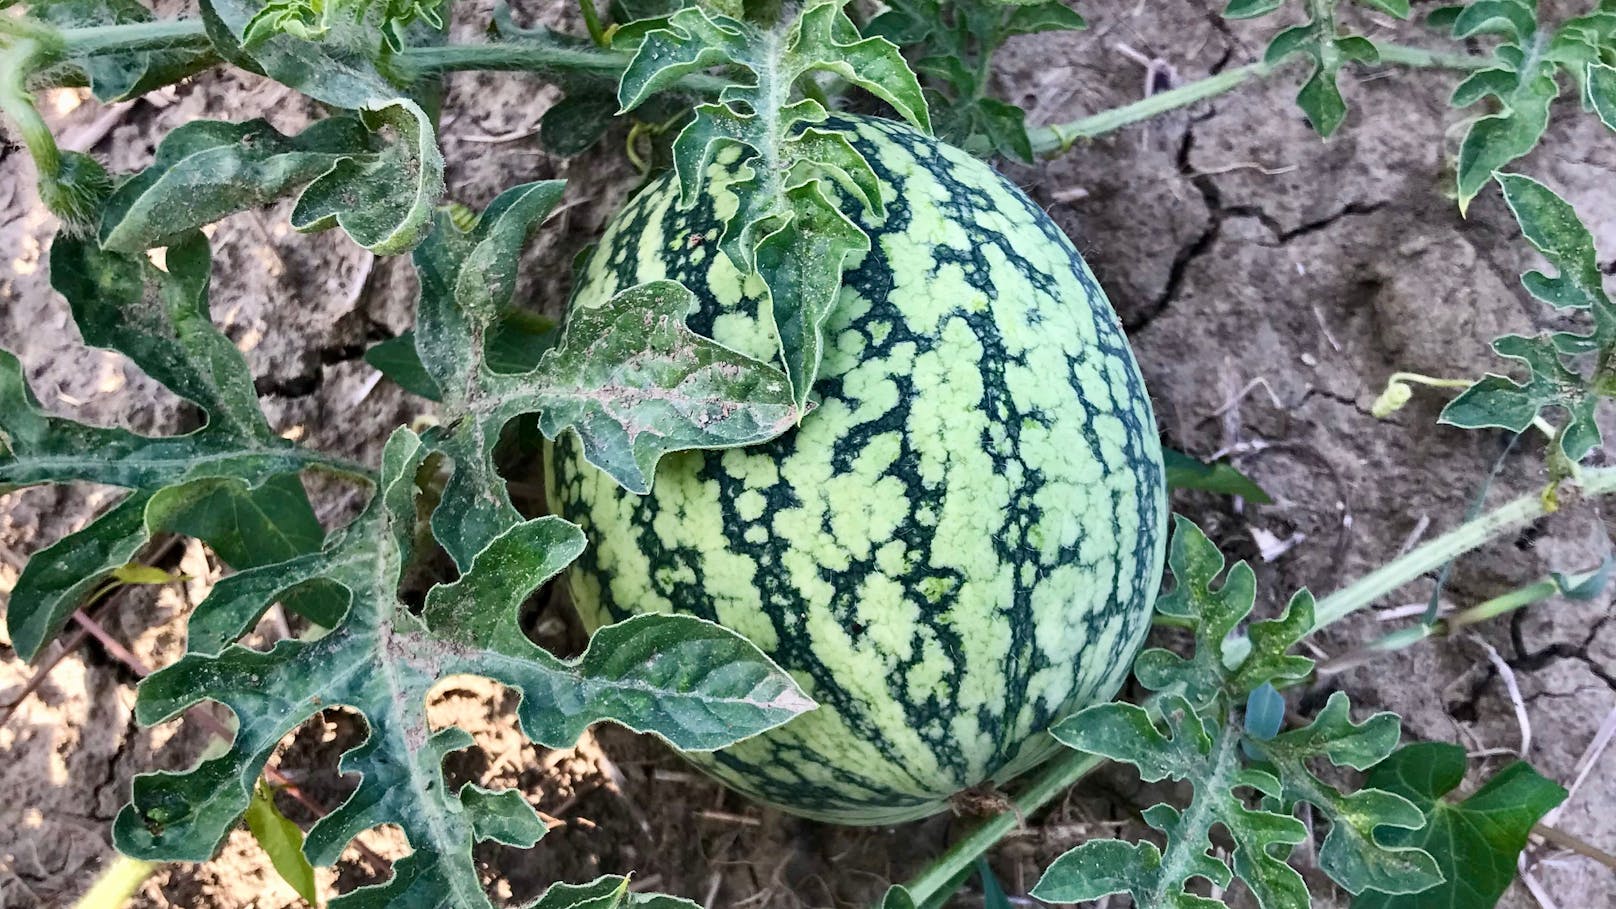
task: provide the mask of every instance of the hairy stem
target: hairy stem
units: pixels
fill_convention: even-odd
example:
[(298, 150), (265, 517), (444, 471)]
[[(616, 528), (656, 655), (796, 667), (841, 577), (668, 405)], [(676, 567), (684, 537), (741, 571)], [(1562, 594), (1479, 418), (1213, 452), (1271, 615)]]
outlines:
[(60, 169), (60, 152), (53, 134), (35, 106), (34, 99), (27, 89), (27, 79), (48, 57), (40, 41), (32, 37), (18, 39), (10, 46), (0, 50), (0, 112), (11, 120), (34, 162), (42, 182), (55, 180)]
[[(1313, 632), (1318, 631), (1373, 603), (1390, 592), (1458, 556), (1548, 514), (1551, 506), (1535, 491), (1503, 505), (1419, 546), (1317, 603)], [(1585, 470), (1576, 489), (1583, 495), (1591, 497), (1616, 493), (1616, 468)]]
[[(614, 85), (634, 55), (628, 51), (515, 40), (483, 44), (458, 44), (433, 47), (411, 47), (401, 54), (401, 63), (415, 78), (459, 70), (519, 71), (541, 74), (578, 74), (597, 77)], [(696, 72), (677, 83), (686, 90), (714, 95), (730, 84), (731, 80)]]
[(192, 19), (171, 19), (126, 24), (63, 29), (59, 33), (65, 52), (72, 56), (90, 56), (141, 51), (184, 49), (208, 49), (212, 47), (201, 21)]
[[(1064, 153), (1078, 140), (1097, 137), (1164, 113), (1224, 94), (1249, 82), (1269, 76), (1285, 66), (1258, 62), (1221, 72), (1126, 105), (1063, 124), (1040, 127), (1028, 130), (1034, 152), (1040, 156)], [(1382, 63), (1417, 68), (1436, 68), (1466, 71), (1488, 66), (1486, 58), (1462, 54), (1449, 54), (1390, 44), (1379, 45)]]
[[(1433, 637), (1449, 637), (1465, 627), (1495, 618), (1554, 597), (1562, 591), (1562, 585), (1553, 578), (1547, 578), (1483, 602), (1430, 624), (1420, 623), (1398, 629), (1352, 651), (1319, 664), (1314, 672), (1316, 676), (1334, 675), (1365, 664), (1384, 654), (1402, 650)], [(1567, 587), (1575, 587), (1594, 575), (1595, 571), (1569, 580)]]

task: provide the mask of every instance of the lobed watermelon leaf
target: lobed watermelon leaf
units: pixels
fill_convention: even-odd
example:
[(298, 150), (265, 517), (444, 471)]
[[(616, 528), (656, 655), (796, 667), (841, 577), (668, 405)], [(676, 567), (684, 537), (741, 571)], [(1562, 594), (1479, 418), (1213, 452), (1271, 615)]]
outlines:
[(498, 197), (466, 232), (445, 216), (414, 256), (421, 287), (414, 341), (417, 358), (448, 413), (464, 415), (426, 433), (425, 445), (453, 461), (454, 469), (432, 520), (434, 533), (462, 568), (493, 537), (520, 519), (494, 466), (491, 452), (506, 425), (523, 414), (540, 413), (539, 427), (551, 440), (569, 429), (580, 437), (587, 458), (631, 491), (648, 492), (657, 460), (668, 451), (741, 446), (768, 440), (795, 425), (801, 415), (782, 372), (694, 333), (683, 324), (695, 298), (678, 283), (663, 281), (630, 288), (595, 309), (575, 309), (557, 343), (531, 367), (516, 373), (497, 370), (486, 345), (514, 290), (516, 264), (529, 233), (553, 208), (563, 192), (560, 180), (519, 185)]
[[(510, 308), (521, 246), (560, 196), (557, 182), (519, 186), (461, 229), (446, 211), (416, 257), (422, 285), (416, 361), (441, 395), (445, 422), (426, 439), (402, 429), (386, 448), (378, 493), (358, 520), (327, 538), (298, 479), (306, 468), (374, 482), (369, 469), (295, 446), (275, 433), (258, 407), (245, 361), (208, 315), (209, 248), (200, 231), (173, 231), (160, 254), (124, 253), (62, 236), (52, 248), (52, 280), (69, 302), (86, 342), (114, 349), (199, 408), (205, 422), (188, 435), (152, 438), (50, 416), (34, 400), (17, 359), (0, 351), (0, 489), (77, 480), (125, 486), (132, 494), (90, 526), (35, 554), (23, 571), (7, 608), (13, 644), (32, 657), (85, 598), (142, 573), (126, 564), (156, 532), (199, 536), (240, 571), (223, 579), (189, 620), (186, 657), (144, 681), (135, 715), (152, 724), (208, 699), (229, 705), (240, 727), (230, 750), (185, 772), (143, 775), (115, 826), (115, 839), (128, 855), (205, 860), (249, 809), (260, 774), (279, 739), (326, 705), (347, 705), (366, 715), (371, 734), (342, 764), (365, 777), (356, 795), (310, 831), (303, 850), (316, 864), (329, 864), (357, 832), (383, 822), (400, 823), (414, 848), (386, 883), (342, 897), (333, 906), (487, 906), (470, 852), (480, 840), (532, 846), (545, 830), (517, 793), (445, 787), (440, 760), (471, 741), (461, 730), (427, 728), (424, 697), (447, 674), (472, 672), (498, 679), (522, 692), (521, 722), (538, 741), (566, 745), (591, 723), (610, 719), (692, 751), (718, 748), (766, 730), (814, 706), (794, 682), (744, 639), (700, 619), (648, 617), (601, 630), (578, 661), (560, 661), (529, 642), (516, 624), (518, 605), (579, 553), (583, 534), (559, 518), (525, 520), (512, 509), (489, 452), (501, 428), (519, 414), (543, 412), (548, 433), (574, 429), (611, 469), (645, 482), (662, 451), (762, 441), (797, 422), (784, 373), (697, 336), (683, 325), (693, 298), (670, 281), (634, 289), (576, 318), (561, 335)], [(416, 493), (430, 457), (446, 454), (455, 470), (432, 527), (463, 569), (457, 581), (432, 587), (418, 616), (400, 601), (398, 583), (424, 530)], [(314, 634), (257, 652), (234, 644), (277, 601), (310, 617)], [(595, 890), (553, 891), (580, 906), (679, 906), (669, 898), (626, 896), (614, 882)], [(253, 822), (283, 846), (287, 837), (260, 808)], [(223, 150), (198, 129), (199, 155)], [(255, 185), (221, 188), (232, 198), (251, 198)]]
[[(228, 706), (239, 727), (229, 750), (182, 773), (158, 772), (136, 778), (132, 801), (115, 820), (114, 839), (125, 854), (156, 860), (206, 860), (248, 808), (254, 786), (278, 740), (324, 708), (341, 705), (359, 710), (370, 724), (368, 738), (343, 756), (341, 769), (363, 775), (355, 794), (309, 829), (303, 852), (316, 865), (332, 864), (353, 836), (380, 823), (398, 823), (412, 846), (387, 882), (332, 900), (333, 907), (410, 905), (488, 907), (470, 851), (483, 840), (532, 847), (546, 831), (533, 810), (515, 791), (492, 792), (470, 784), (451, 791), (441, 769), (444, 755), (472, 744), (470, 735), (455, 727), (433, 730), (426, 719), (428, 690), (448, 675), (475, 674), (498, 680), (520, 692), (519, 722), (530, 739), (555, 747), (569, 746), (590, 724), (606, 720), (657, 734), (681, 749), (710, 750), (776, 726), (813, 705), (793, 681), (744, 639), (712, 623), (684, 617), (645, 616), (600, 630), (578, 659), (564, 662), (528, 641), (518, 625), (517, 610), (526, 597), (567, 565), (586, 545), (579, 529), (555, 516), (517, 523), (493, 537), (456, 581), (431, 588), (419, 616), (399, 599), (399, 583), (416, 541), (418, 477), (431, 450), (416, 433), (400, 428), (386, 444), (377, 493), (364, 513), (315, 554), (227, 576), (193, 613), (188, 656), (143, 680), (135, 713), (142, 724), (162, 722), (207, 699)], [(337, 585), (345, 594), (347, 613), (329, 633), (311, 640), (282, 640), (266, 653), (234, 644), (212, 652), (218, 642), (236, 640), (283, 592), (317, 581)]]
[[(1337, 22), (1337, 0), (1308, 0), (1305, 5), (1308, 22), (1282, 30), (1272, 39), (1265, 52), (1264, 61), (1272, 66), (1292, 56), (1304, 56), (1312, 61), (1309, 75), (1297, 95), (1297, 103), (1320, 136), (1329, 137), (1339, 128), (1347, 113), (1347, 106), (1337, 84), (1342, 65), (1351, 62), (1372, 64), (1380, 62), (1380, 54), (1373, 41), (1363, 36), (1342, 33)], [(1230, 0), (1222, 15), (1234, 19), (1255, 18), (1273, 13), (1284, 6), (1284, 0)], [(1409, 0), (1355, 0), (1359, 5), (1406, 20), (1411, 13)]]
[[(209, 247), (201, 233), (191, 232), (172, 242), (161, 269), (146, 258), (102, 250), (93, 242), (59, 236), (51, 248), (52, 285), (66, 298), (86, 343), (126, 354), (136, 366), (203, 410), (205, 425), (186, 435), (152, 438), (117, 428), (96, 427), (44, 413), (28, 386), (20, 362), (0, 350), (0, 428), (5, 442), (0, 458), (0, 490), (47, 483), (93, 482), (131, 489), (130, 495), (95, 521), (36, 554), (22, 571), (8, 606), (8, 622), (18, 654), (29, 660), (61, 630), (71, 612), (161, 531), (192, 534), (209, 542), (226, 562), (240, 568), (275, 562), (318, 548), (324, 537), (297, 476), (303, 469), (319, 469), (362, 480), (371, 476), (366, 468), (301, 448), (275, 434), (260, 412), (247, 364), (230, 340), (212, 324), (208, 313)], [(319, 622), (335, 619), (335, 604), (316, 595), (303, 595), (287, 603)]]
[[(1568, 421), (1556, 431), (1556, 449), (1572, 463), (1581, 461), (1603, 438), (1595, 416), (1600, 398), (1616, 394), (1613, 358), (1616, 354), (1616, 306), (1605, 290), (1592, 236), (1571, 205), (1544, 185), (1524, 175), (1501, 173), (1495, 175), (1525, 237), (1559, 273), (1552, 277), (1536, 270), (1523, 275), (1522, 284), (1534, 297), (1562, 309), (1587, 311), (1593, 326), (1587, 333), (1564, 331), (1535, 336), (1505, 335), (1492, 342), (1496, 353), (1526, 365), (1530, 373), (1523, 383), (1494, 373), (1482, 378), (1445, 407), (1440, 421), (1464, 428), (1502, 428), (1517, 433), (1525, 431), (1548, 407), (1565, 411)], [(1592, 377), (1577, 368), (1576, 357), (1593, 353), (1596, 361)]]
[[(1318, 855), (1321, 868), (1348, 892), (1419, 893), (1444, 880), (1433, 856), (1385, 832), (1418, 829), (1426, 822), (1419, 808), (1401, 795), (1369, 787), (1346, 793), (1317, 775), (1317, 764), (1363, 770), (1392, 754), (1401, 732), (1397, 716), (1385, 712), (1354, 724), (1346, 694), (1336, 692), (1312, 724), (1281, 732), (1278, 724), (1240, 715), (1263, 700), (1251, 695), (1308, 677), (1314, 662), (1289, 652), (1312, 630), (1314, 601), (1306, 591), (1297, 594), (1280, 617), (1250, 625), (1244, 647), (1227, 646), (1254, 608), (1255, 575), (1244, 561), (1227, 569), (1222, 555), (1194, 524), (1179, 517), (1168, 555), (1175, 588), (1157, 602), (1162, 617), (1195, 633), (1189, 657), (1158, 648), (1143, 652), (1135, 663), (1135, 678), (1154, 694), (1144, 706), (1117, 702), (1090, 707), (1057, 724), (1050, 733), (1068, 747), (1135, 765), (1144, 781), (1181, 780), (1193, 785), (1193, 797), (1183, 809), (1160, 803), (1144, 811), (1145, 821), (1165, 835), (1165, 849), (1147, 841), (1092, 840), (1057, 858), (1031, 893), (1047, 902), (1077, 902), (1125, 892), (1139, 905), (1207, 909), (1225, 904), (1187, 891), (1197, 877), (1225, 888), (1238, 876), (1265, 909), (1301, 909), (1311, 904), (1306, 883), (1286, 859), (1310, 832), (1292, 813), (1301, 802), (1309, 803), (1332, 824)], [(1213, 827), (1222, 827), (1236, 846), (1230, 861), (1211, 854)]]
[(126, 253), (168, 245), (175, 237), (240, 211), (261, 207), (304, 186), (317, 195), (324, 193), (317, 185), (342, 162), (353, 159), (374, 159), (384, 153), (378, 139), (355, 117), (340, 116), (319, 121), (297, 136), (286, 137), (260, 118), (243, 123), (202, 120), (181, 125), (162, 138), (154, 163), (117, 188), (103, 210), (99, 236), (103, 248)]
[(1578, 96), (1615, 130), (1616, 122), (1604, 115), (1610, 77), (1606, 70), (1616, 63), (1616, 7), (1604, 1), (1596, 11), (1570, 19), (1555, 29), (1542, 23), (1537, 0), (1477, 0), (1442, 17), (1456, 39), (1496, 34), (1501, 40), (1494, 49), (1494, 66), (1475, 72), (1455, 88), (1450, 103), (1457, 108), (1469, 107), (1491, 97), (1500, 109), (1473, 120), (1461, 143), (1457, 168), (1458, 201), (1462, 213), (1496, 172), (1534, 149), (1548, 126), (1551, 105), (1561, 94), (1560, 75), (1568, 75), (1579, 87)]
[(1354, 899), (1351, 909), (1421, 909), (1432, 905), (1455, 909), (1493, 909), (1514, 878), (1518, 859), (1535, 824), (1568, 796), (1565, 789), (1545, 778), (1522, 760), (1509, 764), (1462, 802), (1446, 799), (1463, 781), (1467, 761), (1464, 749), (1452, 744), (1431, 742), (1406, 745), (1375, 766), (1368, 775), (1367, 785), (1406, 797), (1426, 814), (1426, 823), (1418, 829), (1394, 829), (1383, 832), (1387, 840), (1429, 850), (1443, 870), (1445, 883), (1417, 896), (1367, 892)]
[[(830, 114), (817, 99), (816, 73), (830, 73), (877, 96), (915, 126), (930, 132), (929, 112), (919, 84), (895, 45), (881, 37), (862, 38), (838, 0), (815, 0), (768, 28), (692, 6), (671, 14), (665, 27), (647, 32), (623, 75), (617, 92), (622, 111), (630, 111), (687, 75), (718, 65), (740, 67), (751, 73), (752, 83), (730, 82), (715, 103), (702, 104), (674, 142), (673, 157), (683, 200), (688, 204), (701, 192), (710, 165), (723, 154), (742, 156), (743, 178), (725, 187), (738, 196), (734, 214), (727, 218), (719, 246), (744, 274), (757, 272), (767, 288), (780, 345), (780, 353), (796, 407), (805, 409), (822, 354), (824, 325), (837, 298), (846, 264), (869, 249), (869, 238), (835, 203), (837, 189), (862, 202), (869, 216), (885, 213), (875, 172), (843, 137), (814, 128)], [(805, 90), (810, 96), (791, 100)]]
[(231, 61), (264, 74), (326, 104), (355, 113), (369, 130), (390, 135), (367, 154), (344, 156), (303, 191), (292, 218), (293, 227), (306, 231), (341, 226), (357, 243), (378, 254), (396, 254), (413, 248), (431, 228), (434, 208), (444, 192), (444, 164), (431, 117), (418, 101), (384, 74), (377, 63), (383, 56), (383, 32), (366, 18), (347, 15), (331, 17), (316, 41), (272, 29), (247, 36), (263, 5), (253, 0), (202, 0), (202, 10), (215, 46)]

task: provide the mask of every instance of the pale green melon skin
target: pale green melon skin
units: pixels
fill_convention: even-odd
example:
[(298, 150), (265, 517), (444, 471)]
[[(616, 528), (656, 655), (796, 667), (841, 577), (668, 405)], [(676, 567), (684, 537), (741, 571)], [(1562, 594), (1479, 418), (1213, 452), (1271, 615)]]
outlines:
[[(647, 497), (626, 494), (564, 439), (547, 454), (553, 508), (585, 529), (592, 546), (565, 576), (578, 611), (590, 629), (640, 612), (684, 612), (713, 620), (745, 635), (788, 670), (821, 706), (780, 728), (692, 762), (738, 791), (802, 816), (846, 824), (891, 824), (939, 812), (961, 789), (1008, 779), (1047, 757), (1056, 746), (1045, 730), (1058, 718), (1115, 696), (1149, 625), (1165, 543), (1166, 498), (1154, 417), (1126, 339), (1099, 286), (1069, 241), (1036, 205), (984, 163), (897, 123), (851, 117), (836, 121), (882, 177), (886, 219), (844, 206), (871, 234), (875, 250), (850, 272), (827, 330), (817, 409), (798, 429), (763, 447), (666, 456)], [(711, 168), (708, 194), (685, 211), (669, 177), (650, 184), (613, 222), (581, 274), (574, 306), (595, 306), (626, 286), (662, 278), (681, 280), (701, 299), (691, 325), (761, 360), (776, 355), (772, 325), (759, 317), (757, 278), (745, 283), (717, 246), (721, 216), (734, 207), (724, 162)]]

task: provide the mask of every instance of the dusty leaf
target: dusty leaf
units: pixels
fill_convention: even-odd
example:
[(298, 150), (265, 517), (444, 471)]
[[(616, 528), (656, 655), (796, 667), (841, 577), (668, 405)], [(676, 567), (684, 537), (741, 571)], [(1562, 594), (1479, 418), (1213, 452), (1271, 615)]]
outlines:
[[(540, 411), (540, 428), (550, 439), (569, 429), (578, 435), (586, 458), (632, 492), (648, 492), (657, 460), (666, 453), (688, 449), (741, 447), (770, 439), (796, 425), (802, 415), (781, 372), (693, 332), (683, 322), (695, 301), (690, 292), (675, 282), (658, 281), (625, 290), (598, 307), (573, 311), (560, 341), (534, 372), (538, 380), (522, 392), (523, 407)], [(497, 382), (515, 397), (523, 379), (502, 377)]]
[[(358, 117), (339, 116), (319, 121), (296, 136), (284, 136), (262, 119), (238, 123), (205, 120), (186, 123), (164, 136), (153, 164), (120, 186), (104, 208), (99, 235), (103, 247), (129, 253), (166, 245), (183, 234), (240, 211), (259, 208), (301, 189), (308, 203), (300, 202), (293, 223), (301, 229), (313, 229), (316, 212), (331, 208), (327, 197), (332, 193), (361, 192), (369, 179), (354, 180), (351, 175), (385, 167), (381, 162), (408, 159), (408, 154), (389, 149), (378, 134), (367, 130)], [(360, 210), (356, 194), (340, 207)], [(349, 219), (360, 236), (372, 239), (363, 226)], [(361, 205), (371, 211), (387, 203), (368, 201)]]
[(364, 714), (370, 735), (343, 756), (340, 767), (361, 777), (354, 794), (308, 830), (303, 851), (314, 865), (331, 865), (356, 834), (384, 822), (401, 826), (413, 851), (395, 863), (391, 879), (331, 901), (335, 908), (400, 905), (490, 907), (471, 855), (474, 843), (489, 840), (527, 848), (546, 830), (518, 793), (449, 787), (441, 769), (444, 755), (471, 745), (470, 735), (454, 726), (433, 731), (426, 718), (426, 695), (441, 678), (462, 673), (489, 677), (519, 692), (520, 726), (533, 741), (564, 748), (594, 722), (610, 720), (693, 751), (716, 748), (776, 726), (813, 705), (792, 680), (746, 641), (716, 625), (687, 617), (643, 616), (600, 630), (577, 660), (562, 661), (528, 641), (517, 623), (520, 603), (582, 551), (582, 532), (554, 516), (520, 522), (493, 538), (455, 582), (432, 588), (419, 615), (399, 598), (399, 582), (417, 536), (417, 476), (429, 450), (415, 433), (401, 428), (387, 441), (378, 491), (363, 514), (311, 556), (230, 575), (197, 608), (193, 617), (233, 637), (285, 591), (317, 580), (341, 588), (349, 605), (340, 623), (318, 639), (281, 641), (266, 652), (233, 645), (213, 654), (193, 652), (143, 681), (135, 714), (145, 724), (164, 721), (207, 699), (229, 706), (240, 725), (228, 751), (181, 773), (159, 772), (136, 778), (133, 799), (115, 821), (115, 841), (126, 854), (160, 860), (206, 860), (248, 808), (254, 786), (278, 740), (323, 708), (342, 705)]
[(233, 62), (258, 71), (323, 103), (358, 114), (368, 128), (386, 135), (375, 156), (346, 158), (304, 190), (293, 216), (293, 225), (302, 231), (341, 226), (356, 242), (379, 254), (396, 254), (412, 249), (431, 228), (434, 208), (444, 192), (442, 158), (431, 117), (408, 93), (387, 79), (378, 68), (385, 33), (363, 17), (339, 16), (327, 21), (328, 29), (317, 41), (286, 32), (269, 33), (247, 46), (246, 30), (264, 6), (256, 0), (202, 0), (203, 13), (215, 42)]
[[(1400, 727), (1394, 714), (1381, 714), (1354, 724), (1345, 695), (1336, 694), (1313, 724), (1282, 732), (1284, 705), (1275, 685), (1307, 677), (1313, 661), (1289, 652), (1312, 630), (1314, 601), (1305, 591), (1297, 594), (1280, 617), (1250, 625), (1242, 647), (1229, 646), (1235, 631), (1251, 614), (1256, 595), (1253, 572), (1242, 561), (1226, 571), (1222, 553), (1192, 523), (1178, 518), (1168, 558), (1175, 586), (1157, 605), (1164, 619), (1194, 632), (1194, 650), (1187, 657), (1162, 649), (1147, 650), (1135, 663), (1136, 679), (1156, 693), (1143, 705), (1112, 703), (1089, 707), (1055, 725), (1050, 733), (1068, 747), (1133, 765), (1146, 782), (1183, 781), (1194, 788), (1186, 807), (1158, 804), (1143, 812), (1147, 822), (1165, 835), (1165, 848), (1148, 841), (1091, 840), (1055, 860), (1031, 893), (1047, 902), (1077, 902), (1125, 892), (1137, 905), (1203, 909), (1226, 904), (1194, 893), (1190, 883), (1199, 878), (1225, 888), (1238, 876), (1264, 909), (1305, 909), (1312, 904), (1304, 880), (1287, 862), (1292, 849), (1307, 838), (1307, 828), (1292, 815), (1298, 803), (1309, 802), (1332, 824), (1320, 853), (1320, 865), (1336, 882), (1355, 893), (1372, 886), (1411, 892), (1434, 885), (1442, 876), (1429, 854), (1376, 833), (1377, 829), (1419, 827), (1420, 811), (1400, 795), (1369, 788), (1345, 792), (1315, 774), (1321, 761), (1361, 770), (1384, 758), (1396, 745)], [(1236, 847), (1228, 860), (1212, 853), (1214, 828), (1225, 831)]]
[(917, 79), (894, 44), (882, 37), (863, 38), (836, 0), (815, 0), (768, 28), (692, 6), (673, 13), (664, 27), (647, 32), (621, 79), (617, 99), (627, 112), (686, 75), (721, 64), (747, 69), (751, 80), (726, 86), (717, 102), (697, 106), (695, 119), (680, 132), (673, 149), (682, 198), (689, 200), (702, 191), (710, 163), (727, 149), (741, 155), (736, 178), (725, 187), (740, 198), (735, 214), (726, 222), (719, 246), (744, 273), (759, 272), (774, 304), (783, 360), (796, 407), (806, 407), (821, 356), (823, 326), (836, 299), (847, 258), (868, 249), (869, 238), (834, 205), (829, 187), (840, 187), (877, 214), (882, 208), (871, 168), (845, 139), (812, 129), (830, 113), (814, 98), (797, 97), (797, 85), (819, 73), (830, 73), (882, 99), (916, 127), (930, 131), (928, 107)]
[[(125, 101), (180, 81), (214, 64), (217, 60), (212, 50), (202, 46), (166, 49), (124, 51), (70, 57), (66, 65), (81, 72), (96, 98), (104, 104)], [(87, 28), (151, 22), (156, 18), (149, 8), (136, 0), (51, 0), (29, 5), (29, 15), (61, 28)]]
[(1598, 374), (1586, 376), (1574, 359), (1582, 354), (1598, 353), (1602, 364), (1616, 341), (1616, 307), (1605, 291), (1593, 239), (1573, 208), (1545, 185), (1519, 174), (1497, 174), (1497, 178), (1526, 238), (1558, 272), (1554, 277), (1537, 270), (1523, 275), (1522, 283), (1535, 297), (1560, 308), (1587, 311), (1593, 328), (1585, 333), (1565, 331), (1530, 337), (1509, 334), (1493, 341), (1494, 351), (1525, 366), (1529, 374), (1523, 382), (1495, 374), (1484, 377), (1447, 405), (1441, 415), (1442, 422), (1466, 428), (1502, 428), (1517, 433), (1525, 431), (1545, 409), (1559, 409), (1567, 418), (1557, 433), (1557, 442), (1567, 459), (1580, 462), (1602, 439), (1595, 412), (1606, 387)]
[[(20, 576), (8, 608), (7, 621), (19, 654), (29, 659), (60, 630), (74, 608), (159, 532), (174, 531), (205, 539), (227, 563), (242, 567), (277, 561), (318, 546), (324, 537), (296, 475), (305, 468), (320, 468), (365, 478), (365, 470), (300, 448), (274, 434), (258, 407), (251, 376), (239, 351), (210, 320), (207, 295), (211, 261), (206, 239), (194, 232), (172, 242), (161, 269), (145, 258), (101, 250), (94, 242), (58, 237), (51, 250), (52, 285), (66, 298), (85, 342), (125, 354), (144, 372), (201, 409), (207, 422), (199, 429), (181, 436), (147, 437), (119, 428), (93, 426), (45, 413), (28, 387), (20, 362), (0, 350), (0, 429), (6, 442), (0, 457), (0, 490), (47, 483), (90, 482), (127, 488), (131, 494), (91, 524), (36, 553)], [(307, 608), (312, 617), (331, 618), (331, 604), (315, 599), (287, 604)]]
[(426, 434), (426, 445), (451, 459), (454, 467), (432, 522), (434, 534), (463, 568), (491, 537), (520, 520), (491, 456), (504, 428), (519, 416), (539, 414), (538, 426), (550, 439), (570, 429), (582, 440), (586, 456), (629, 490), (647, 492), (657, 460), (665, 453), (693, 448), (723, 448), (764, 442), (796, 424), (799, 415), (783, 373), (696, 334), (684, 325), (695, 298), (676, 282), (658, 282), (626, 290), (598, 307), (573, 310), (558, 341), (531, 365), (489, 348), (514, 288), (516, 262), (531, 230), (550, 212), (561, 195), (559, 180), (519, 186), (499, 196), (467, 231), (444, 217), (413, 257), (422, 287), (414, 340), (417, 356), (448, 413), (463, 415)]

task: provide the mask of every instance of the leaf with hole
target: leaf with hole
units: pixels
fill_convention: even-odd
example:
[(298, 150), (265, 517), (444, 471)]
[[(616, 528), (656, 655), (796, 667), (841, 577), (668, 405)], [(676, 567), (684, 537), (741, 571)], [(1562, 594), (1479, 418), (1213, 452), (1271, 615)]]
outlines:
[[(96, 521), (39, 552), (20, 575), (6, 618), (18, 653), (28, 659), (61, 630), (72, 611), (159, 532), (181, 532), (207, 540), (227, 563), (242, 567), (277, 561), (319, 546), (323, 535), (296, 474), (309, 467), (365, 478), (365, 469), (298, 448), (275, 433), (260, 412), (251, 377), (239, 351), (209, 319), (208, 292), (211, 259), (206, 238), (195, 232), (179, 237), (166, 251), (164, 269), (141, 257), (100, 250), (94, 242), (58, 237), (51, 249), (51, 282), (67, 300), (85, 342), (127, 355), (139, 369), (203, 410), (206, 424), (185, 436), (149, 437), (118, 428), (92, 426), (43, 412), (28, 386), (19, 360), (0, 351), (0, 429), (7, 443), (0, 459), (0, 490), (47, 483), (90, 482), (127, 488), (131, 493)], [(316, 596), (287, 604), (330, 621), (333, 604)]]
[(671, 451), (741, 446), (768, 440), (795, 425), (803, 413), (794, 405), (784, 373), (691, 332), (683, 323), (695, 299), (679, 284), (663, 281), (627, 289), (598, 308), (574, 310), (556, 344), (524, 372), (497, 372), (488, 340), (514, 289), (516, 262), (530, 232), (559, 201), (562, 183), (553, 181), (518, 186), (497, 198), (466, 232), (444, 217), (413, 257), (422, 288), (414, 339), (417, 357), (449, 412), (466, 415), (426, 433), (426, 445), (452, 460), (454, 467), (433, 520), (434, 534), (463, 568), (490, 538), (520, 520), (493, 465), (492, 451), (506, 425), (522, 415), (539, 414), (538, 426), (550, 438), (571, 430), (583, 441), (586, 456), (629, 490), (648, 491), (658, 458)]
[(193, 652), (143, 681), (135, 713), (144, 725), (164, 721), (207, 699), (229, 706), (240, 724), (229, 750), (181, 773), (159, 772), (136, 778), (133, 799), (115, 821), (115, 841), (126, 854), (156, 860), (206, 860), (247, 809), (258, 777), (280, 739), (325, 707), (347, 706), (365, 715), (369, 737), (342, 756), (341, 770), (361, 775), (357, 791), (309, 830), (303, 851), (315, 865), (331, 865), (355, 834), (381, 823), (397, 823), (413, 849), (394, 864), (390, 880), (332, 900), (334, 909), (399, 904), (489, 908), (470, 849), (487, 839), (524, 848), (537, 843), (546, 829), (518, 792), (449, 787), (441, 765), (446, 754), (471, 745), (470, 735), (454, 726), (433, 730), (426, 717), (426, 695), (444, 677), (466, 673), (491, 678), (519, 692), (518, 718), (525, 734), (541, 744), (566, 748), (591, 724), (607, 720), (656, 735), (687, 751), (715, 749), (782, 723), (813, 705), (790, 678), (743, 639), (715, 625), (689, 617), (645, 616), (602, 629), (578, 659), (563, 662), (528, 641), (517, 622), (519, 604), (582, 551), (580, 530), (554, 516), (518, 523), (493, 537), (456, 581), (432, 588), (419, 615), (399, 599), (399, 582), (417, 539), (417, 478), (430, 451), (414, 432), (400, 428), (386, 444), (378, 491), (364, 513), (313, 555), (228, 576), (192, 615), (232, 640), (285, 591), (316, 580), (341, 587), (349, 604), (341, 623), (316, 640), (282, 640), (266, 652), (231, 645), (213, 654)]

